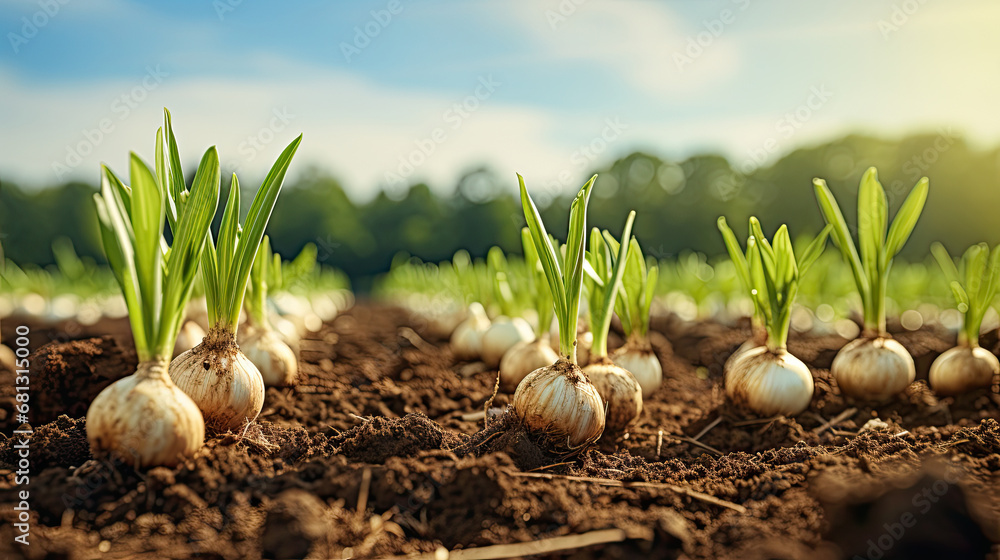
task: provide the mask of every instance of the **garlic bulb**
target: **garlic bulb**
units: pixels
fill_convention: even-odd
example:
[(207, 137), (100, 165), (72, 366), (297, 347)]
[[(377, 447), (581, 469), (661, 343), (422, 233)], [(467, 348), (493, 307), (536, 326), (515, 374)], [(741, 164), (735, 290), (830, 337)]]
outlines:
[(943, 395), (955, 395), (979, 388), (990, 387), (996, 377), (1000, 372), (1000, 360), (992, 353), (981, 347), (971, 347), (967, 345), (962, 345), (948, 350), (942, 354), (932, 363), (929, 374), (930, 387), (937, 393)]
[(256, 418), (262, 409), (264, 397), (264, 384), (260, 373), (256, 367), (240, 350), (232, 334), (220, 328), (212, 329), (201, 344), (175, 358), (169, 366), (170, 377), (198, 406), (204, 417), (206, 428), (213, 432), (237, 431)]
[(518, 342), (535, 340), (535, 336), (531, 327), (524, 319), (517, 317), (510, 319), (501, 316), (482, 334), (482, 348), (481, 357), (488, 367), (497, 367), (505, 353)]
[(615, 364), (606, 357), (596, 359), (582, 370), (595, 387), (607, 406), (605, 428), (606, 433), (617, 435), (625, 433), (630, 425), (637, 420), (642, 411), (643, 404), (642, 397), (642, 390), (638, 382), (630, 372)]
[(831, 372), (844, 395), (866, 400), (883, 401), (905, 390), (915, 377), (915, 365), (911, 356), (899, 342), (886, 337), (859, 338), (849, 343), (838, 352), (831, 366)]
[(262, 329), (250, 327), (245, 329), (246, 335), (240, 344), (240, 348), (244, 355), (257, 367), (265, 386), (271, 386), (282, 387), (295, 385), (298, 375), (298, 365), (296, 357), (291, 349), (273, 329)]
[(611, 358), (615, 364), (631, 373), (641, 386), (642, 392), (647, 398), (658, 389), (662, 381), (662, 366), (648, 341), (632, 339), (614, 353)]
[(482, 352), (482, 336), (491, 324), (482, 305), (474, 301), (468, 308), (468, 316), (462, 323), (457, 326), (451, 336), (450, 343), (455, 358), (459, 360), (474, 360), (479, 358)]
[(206, 334), (205, 330), (196, 322), (192, 320), (186, 320), (182, 326), (175, 343), (173, 354), (175, 357), (184, 352), (191, 349), (200, 343), (205, 338)]
[(300, 354), (300, 336), (294, 324), (276, 313), (273, 313), (269, 316), (268, 321), (271, 327), (278, 335), (292, 350), (297, 358)]
[(540, 339), (531, 342), (523, 341), (519, 342), (506, 352), (501, 360), (499, 367), (501, 389), (508, 393), (515, 390), (520, 382), (529, 374), (537, 369), (553, 365), (559, 359), (558, 355), (545, 340)]
[(748, 407), (761, 416), (792, 415), (800, 413), (807, 408), (813, 396), (814, 388), (813, 378), (809, 369), (802, 361), (784, 350), (772, 351), (763, 346), (756, 346), (744, 351), (734, 359), (725, 375), (725, 388), (728, 396), (734, 401)]
[(536, 370), (527, 376), (518, 386), (513, 398), (512, 406), (515, 414), (528, 431), (543, 437), (552, 451), (561, 454), (571, 455), (580, 452), (601, 437), (605, 426), (605, 405), (596, 388), (589, 381), (580, 368), (571, 362), (562, 358), (553, 365)]
[(204, 443), (205, 427), (202, 415), (195, 403), (173, 383), (167, 373), (168, 363), (164, 362), (141, 362), (135, 374), (123, 378), (102, 390), (89, 407), (86, 418), (86, 430), (89, 443), (94, 451), (107, 452), (136, 468), (152, 466), (173, 466), (192, 456)]
[(756, 342), (758, 341), (751, 339), (744, 342), (726, 361), (723, 368), (723, 373), (728, 373), (733, 366), (734, 363), (746, 353), (757, 348), (764, 347), (764, 344)]

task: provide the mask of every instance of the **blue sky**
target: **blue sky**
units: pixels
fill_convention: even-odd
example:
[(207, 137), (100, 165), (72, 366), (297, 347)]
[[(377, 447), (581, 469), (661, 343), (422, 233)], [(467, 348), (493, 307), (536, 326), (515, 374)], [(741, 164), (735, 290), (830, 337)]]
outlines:
[(772, 159), (796, 147), (854, 130), (888, 136), (950, 128), (984, 145), (1000, 141), (1000, 51), (994, 39), (1000, 24), (1000, 4), (990, 0), (926, 0), (807, 2), (788, 0), (651, 1), (581, 0), (302, 2), (217, 1), (139, 2), (127, 0), (0, 0), (0, 131), (0, 177), (28, 185), (48, 185), (67, 178), (96, 179), (101, 161), (124, 171), (128, 149), (150, 158), (163, 106), (171, 108), (183, 156), (190, 167), (209, 144), (218, 144), (224, 165), (238, 169), (244, 181), (258, 181), (285, 144), (301, 131), (306, 135), (295, 167), (319, 166), (342, 178), (349, 192), (360, 197), (422, 179), (446, 189), (468, 168), (485, 163), (503, 175), (521, 172), (528, 181), (572, 188), (594, 167), (638, 148), (677, 158), (702, 151), (721, 151), (746, 168)]

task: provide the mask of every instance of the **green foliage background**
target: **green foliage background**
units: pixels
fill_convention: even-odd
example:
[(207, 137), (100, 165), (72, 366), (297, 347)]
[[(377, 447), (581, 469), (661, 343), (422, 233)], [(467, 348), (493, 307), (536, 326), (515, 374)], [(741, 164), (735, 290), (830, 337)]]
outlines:
[[(743, 165), (709, 153), (676, 162), (642, 152), (633, 153), (601, 168), (579, 170), (579, 177), (600, 173), (591, 203), (589, 220), (594, 226), (616, 230), (631, 208), (638, 211), (634, 232), (648, 255), (663, 260), (688, 249), (718, 256), (725, 251), (714, 221), (725, 214), (739, 236), (745, 235), (747, 218), (753, 213), (770, 229), (787, 222), (793, 236), (817, 233), (824, 223), (810, 185), (813, 177), (825, 178), (843, 206), (849, 223), (855, 223), (854, 202), (860, 178), (867, 167), (876, 165), (893, 213), (921, 175), (930, 177), (930, 193), (924, 214), (902, 256), (911, 260), (924, 260), (933, 241), (940, 240), (954, 255), (975, 242), (1000, 243), (1000, 147), (977, 149), (962, 138), (943, 133), (911, 136), (896, 140), (853, 135), (791, 152), (772, 165), (744, 173)], [(465, 174), (452, 189), (415, 184), (399, 197), (383, 192), (365, 203), (352, 202), (336, 178), (311, 169), (286, 186), (278, 201), (269, 229), (273, 249), (290, 259), (308, 242), (317, 243), (320, 262), (345, 270), (357, 291), (367, 291), (374, 277), (388, 270), (393, 257), (403, 250), (428, 262), (448, 259), (459, 249), (465, 248), (475, 257), (484, 257), (490, 245), (500, 245), (505, 251), (520, 253), (520, 228), (524, 223), (516, 197), (516, 170), (475, 169)], [(30, 191), (0, 180), (0, 232), (6, 257), (18, 263), (52, 264), (52, 241), (61, 236), (71, 237), (79, 253), (103, 262), (91, 197), (97, 186), (77, 183)], [(565, 231), (569, 201), (580, 185), (547, 186), (526, 177), (527, 187), (542, 208), (542, 216), (552, 231)]]

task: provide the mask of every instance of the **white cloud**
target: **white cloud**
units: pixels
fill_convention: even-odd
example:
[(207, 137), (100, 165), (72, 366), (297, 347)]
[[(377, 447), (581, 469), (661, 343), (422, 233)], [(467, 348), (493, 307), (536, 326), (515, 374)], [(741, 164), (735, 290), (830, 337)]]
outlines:
[[(546, 141), (557, 122), (543, 111), (503, 104), (480, 86), (481, 101), (475, 98), (477, 83), (470, 83), (467, 92), (458, 95), (430, 94), (384, 88), (347, 74), (315, 68), (296, 70), (301, 78), (291, 82), (278, 79), (177, 77), (164, 65), (162, 83), (142, 72), (132, 79), (73, 85), (70, 92), (64, 84), (29, 83), (0, 68), (0, 120), (5, 123), (0, 145), (0, 169), (6, 179), (45, 186), (70, 177), (95, 182), (101, 161), (126, 174), (128, 153), (131, 149), (152, 162), (155, 130), (161, 124), (163, 106), (171, 109), (185, 167), (191, 170), (207, 146), (217, 144), (224, 167), (239, 167), (242, 180), (250, 185), (261, 179), (284, 145), (302, 131), (305, 137), (293, 167), (302, 170), (312, 163), (337, 175), (354, 194), (369, 194), (375, 186), (385, 183), (387, 170), (398, 171), (400, 156), (418, 162), (406, 181), (426, 180), (436, 186), (451, 185), (466, 166), (486, 161), (502, 174), (518, 172), (545, 181), (554, 173), (551, 162), (569, 155)], [(417, 152), (420, 144), (429, 152), (428, 140), (434, 145), (430, 157)], [(70, 170), (65, 176), (56, 177), (59, 170)], [(459, 113), (453, 106), (465, 104)]]
[(677, 16), (663, 3), (639, 0), (599, 1), (547, 0), (542, 2), (511, 2), (503, 5), (503, 10), (544, 49), (538, 56), (549, 57), (554, 61), (577, 60), (591, 61), (620, 73), (630, 85), (649, 94), (677, 99), (690, 98), (709, 88), (719, 86), (731, 80), (739, 68), (740, 58), (736, 42), (730, 38), (730, 31), (737, 26), (749, 1), (736, 1), (721, 8), (716, 16), (694, 25)]

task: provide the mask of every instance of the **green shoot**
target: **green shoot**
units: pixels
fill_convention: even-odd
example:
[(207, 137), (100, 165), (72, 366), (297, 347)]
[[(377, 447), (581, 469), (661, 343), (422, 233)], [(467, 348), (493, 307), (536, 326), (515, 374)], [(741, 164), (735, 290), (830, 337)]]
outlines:
[(553, 301), (552, 295), (545, 278), (545, 272), (542, 265), (529, 228), (525, 227), (521, 232), (522, 245), (526, 270), (526, 291), (534, 296), (535, 309), (537, 314), (537, 321), (535, 331), (536, 338), (540, 339), (548, 333), (554, 318)]
[(566, 245), (562, 260), (551, 241), (535, 205), (527, 191), (522, 177), (518, 174), (522, 209), (552, 295), (556, 318), (559, 326), (560, 344), (560, 356), (576, 364), (576, 337), (579, 308), (584, 272), (586, 233), (586, 213), (590, 194), (596, 179), (596, 174), (583, 186), (571, 204)]
[(755, 311), (767, 335), (766, 343), (769, 350), (775, 352), (786, 351), (793, 303), (798, 291), (799, 280), (817, 260), (823, 251), (832, 226), (826, 226), (816, 238), (812, 240), (797, 260), (786, 225), (780, 227), (770, 243), (767, 239), (756, 217), (750, 217), (749, 235), (745, 256), (735, 236), (723, 217), (719, 217), (718, 225), (741, 281), (754, 304)]
[(269, 236), (265, 235), (252, 265), (249, 282), (246, 289), (245, 306), (249, 317), (253, 324), (261, 329), (270, 329), (267, 300), (269, 289), (280, 289), (282, 282), (282, 263), (279, 255), (271, 252)]
[[(634, 236), (630, 240), (627, 259), (625, 264), (624, 273), (620, 289), (621, 293), (615, 304), (615, 310), (621, 321), (624, 333), (627, 339), (646, 340), (648, 333), (651, 307), (658, 281), (659, 270), (658, 265), (654, 264), (647, 267), (646, 261), (638, 242)], [(619, 251), (619, 243), (611, 238), (606, 238), (613, 252)]]
[(510, 284), (509, 273), (509, 265), (501, 247), (493, 246), (487, 253), (487, 264), (492, 284), (494, 301), (498, 304), (500, 315), (512, 318), (518, 315), (514, 294)]
[(919, 180), (904, 202), (890, 226), (888, 220), (887, 200), (883, 187), (879, 182), (875, 168), (869, 168), (861, 180), (858, 197), (858, 238), (859, 252), (838, 204), (823, 179), (813, 179), (815, 192), (827, 223), (833, 226), (832, 235), (845, 260), (851, 267), (864, 309), (864, 326), (866, 336), (886, 336), (886, 320), (885, 299), (888, 275), (893, 259), (905, 244), (913, 230), (926, 202), (929, 184), (926, 177)]
[[(131, 187), (127, 186), (107, 167), (102, 166), (101, 194), (94, 194), (104, 251), (125, 299), (139, 361), (169, 360), (176, 340), (199, 262), (204, 250), (206, 235), (218, 205), (221, 178), (217, 150), (213, 147), (207, 150), (197, 170), (192, 188), (184, 191), (186, 202), (181, 210), (173, 209), (170, 224), (173, 235), (172, 245), (168, 247), (162, 234), (167, 212), (166, 204), (167, 192), (163, 189), (162, 172), (159, 165), (156, 176), (134, 152), (130, 157)], [(157, 162), (163, 160), (162, 128), (157, 134)]]
[[(590, 249), (587, 253), (587, 259), (595, 273), (596, 277), (586, 276), (587, 289), (593, 339), (591, 352), (594, 357), (607, 357), (607, 340), (613, 311), (622, 282), (629, 254), (629, 244), (619, 244), (617, 257), (611, 251), (611, 243), (616, 241), (606, 229), (603, 234), (596, 228), (592, 228), (590, 240)], [(627, 218), (621, 239), (629, 239), (636, 213), (632, 210)]]
[(959, 344), (974, 348), (978, 346), (979, 336), (983, 318), (991, 306), (1000, 287), (1000, 247), (994, 248), (991, 253), (989, 245), (982, 243), (971, 246), (961, 258), (960, 267), (956, 267), (954, 260), (941, 243), (934, 243), (931, 247), (931, 251), (941, 267), (954, 295), (959, 311), (963, 313), (963, 326), (959, 333)]
[[(201, 264), (210, 323), (234, 335), (253, 263), (289, 165), (302, 139), (301, 135), (287, 146), (269, 172), (257, 192), (245, 221), (245, 228), (239, 224), (240, 206), (240, 188), (238, 178), (233, 174), (228, 200), (223, 213), (218, 242), (214, 242), (210, 231), (206, 235), (207, 241)], [(170, 207), (179, 209), (187, 206), (176, 142), (168, 124), (167, 143), (172, 172), (166, 176), (166, 190)]]

